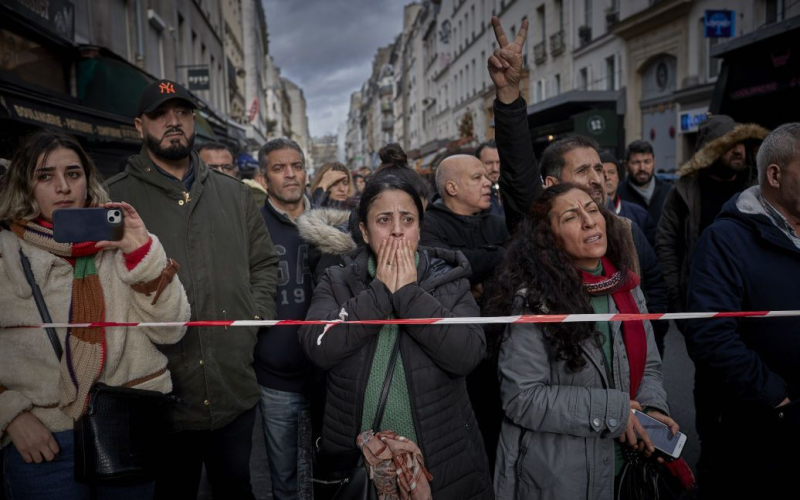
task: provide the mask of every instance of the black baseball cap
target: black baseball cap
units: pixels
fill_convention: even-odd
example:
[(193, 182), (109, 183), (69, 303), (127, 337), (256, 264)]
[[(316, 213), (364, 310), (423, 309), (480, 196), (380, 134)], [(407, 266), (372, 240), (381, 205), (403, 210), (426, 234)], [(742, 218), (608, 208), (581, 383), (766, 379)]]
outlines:
[(144, 113), (150, 113), (159, 107), (163, 103), (173, 99), (180, 99), (185, 101), (194, 109), (198, 108), (196, 102), (187, 89), (178, 83), (164, 79), (154, 81), (143, 90), (140, 98), (137, 112), (137, 116), (141, 116)]

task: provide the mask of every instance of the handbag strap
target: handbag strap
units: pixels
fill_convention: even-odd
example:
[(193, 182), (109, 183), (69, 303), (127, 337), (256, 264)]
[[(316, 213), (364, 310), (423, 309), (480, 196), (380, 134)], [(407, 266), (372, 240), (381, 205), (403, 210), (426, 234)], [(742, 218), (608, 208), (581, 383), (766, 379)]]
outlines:
[(396, 362), (399, 352), (401, 332), (398, 332), (393, 349), (390, 356), (389, 363), (383, 385), (379, 403), (372, 429), (376, 432), (381, 421), (386, 407), (389, 392), (395, 369)]
[[(28, 259), (20, 247), (19, 251), (23, 269), (26, 278), (32, 290), (34, 299), (42, 319), (44, 323), (52, 323), (52, 321), (41, 291), (38, 285), (35, 281), (31, 265)], [(59, 361), (61, 361), (63, 354), (63, 350), (60, 342), (54, 328), (49, 327), (45, 329), (48, 335), (50, 342)]]

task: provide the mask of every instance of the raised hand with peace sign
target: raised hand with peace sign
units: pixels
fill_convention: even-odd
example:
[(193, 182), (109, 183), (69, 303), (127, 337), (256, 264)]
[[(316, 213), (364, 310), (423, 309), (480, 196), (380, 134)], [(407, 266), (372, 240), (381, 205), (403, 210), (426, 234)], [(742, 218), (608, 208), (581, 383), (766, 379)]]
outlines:
[(523, 20), (520, 29), (513, 42), (509, 42), (498, 17), (493, 16), (491, 20), (499, 48), (488, 58), (488, 69), (496, 90), (498, 100), (505, 104), (510, 104), (520, 96), (519, 85), (522, 73), (522, 52), (528, 29), (528, 19)]

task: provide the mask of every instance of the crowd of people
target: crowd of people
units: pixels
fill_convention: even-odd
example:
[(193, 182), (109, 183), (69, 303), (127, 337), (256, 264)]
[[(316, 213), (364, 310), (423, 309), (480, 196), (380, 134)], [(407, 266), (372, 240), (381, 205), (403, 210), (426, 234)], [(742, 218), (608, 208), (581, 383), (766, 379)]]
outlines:
[[(135, 125), (143, 144), (119, 175), (104, 181), (76, 139), (50, 129), (34, 133), (20, 147), (0, 180), (0, 467), (5, 498), (197, 498), (203, 468), (215, 498), (254, 498), (250, 474), (253, 429), (260, 414), (274, 498), (394, 498), (624, 499), (623, 472), (630, 462), (647, 463), (682, 486), (671, 498), (765, 497), (782, 492), (799, 464), (792, 446), (800, 443), (800, 340), (796, 317), (688, 319), (677, 323), (696, 368), (694, 393), (701, 450), (696, 477), (681, 459), (667, 464), (633, 410), (644, 412), (677, 434), (681, 424), (672, 419), (661, 366), (668, 322), (647, 320), (509, 324), (483, 328), (475, 323), (424, 324), (423, 319), (538, 314), (777, 311), (800, 310), (800, 123), (789, 123), (772, 130), (714, 115), (700, 125), (696, 151), (671, 182), (658, 177), (653, 146), (642, 139), (629, 144), (622, 159), (601, 150), (591, 138), (575, 135), (554, 140), (537, 159), (532, 145), (525, 102), (519, 91), (527, 20), (512, 41), (493, 17), (498, 48), (486, 62), (495, 90), (495, 138), (468, 154), (449, 155), (437, 166), (434, 186), (418, 175), (397, 143), (382, 147), (380, 167), (353, 170), (332, 161), (309, 176), (303, 149), (289, 138), (274, 138), (260, 148), (256, 173), (241, 172), (228, 145), (212, 143), (194, 149), (196, 101), (179, 83), (155, 81), (141, 93)], [(173, 394), (180, 403), (168, 407), (169, 427), (151, 476), (135, 482), (77, 481), (77, 430), (97, 384)], [(54, 239), (54, 211), (90, 207), (121, 211), (125, 218), (120, 239), (63, 243)], [(337, 325), (92, 327), (85, 324), (247, 320), (341, 320)], [(75, 324), (47, 331), (23, 327), (39, 323)]]

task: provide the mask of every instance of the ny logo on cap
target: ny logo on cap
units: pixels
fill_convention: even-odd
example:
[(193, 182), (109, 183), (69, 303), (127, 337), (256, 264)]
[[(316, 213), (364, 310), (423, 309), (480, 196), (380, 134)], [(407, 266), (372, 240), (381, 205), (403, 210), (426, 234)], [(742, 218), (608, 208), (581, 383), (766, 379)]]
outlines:
[(170, 94), (174, 94), (175, 90), (173, 84), (168, 82), (164, 82), (159, 85), (161, 95), (162, 94), (166, 93)]

